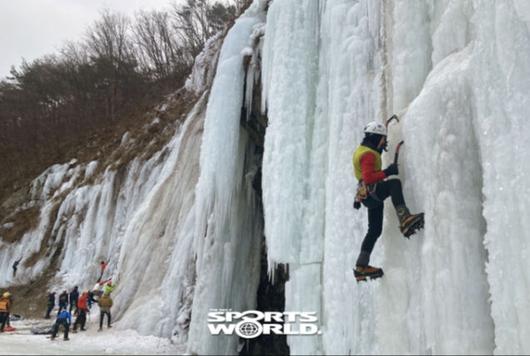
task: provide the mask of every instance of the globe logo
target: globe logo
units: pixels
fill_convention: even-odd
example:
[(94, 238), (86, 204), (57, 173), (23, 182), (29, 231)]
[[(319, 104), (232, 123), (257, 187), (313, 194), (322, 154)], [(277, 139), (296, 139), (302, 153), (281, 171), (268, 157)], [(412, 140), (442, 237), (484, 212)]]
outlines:
[(255, 338), (261, 335), (263, 331), (262, 325), (254, 321), (244, 320), (240, 322), (239, 322), (236, 327), (236, 334), (241, 337), (244, 338), (248, 339)]

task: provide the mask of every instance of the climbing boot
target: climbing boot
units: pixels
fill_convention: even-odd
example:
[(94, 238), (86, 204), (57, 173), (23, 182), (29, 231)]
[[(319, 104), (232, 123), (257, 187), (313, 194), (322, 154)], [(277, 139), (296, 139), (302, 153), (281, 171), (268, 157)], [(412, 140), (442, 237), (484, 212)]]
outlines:
[(414, 214), (410, 214), (409, 209), (405, 206), (396, 207), (396, 211), (398, 218), (400, 222), (400, 230), (406, 238), (408, 238), (420, 229), (424, 228), (424, 213)]
[(366, 281), (369, 277), (369, 279), (374, 279), (382, 277), (384, 274), (382, 269), (367, 265), (369, 266), (357, 266), (354, 270), (354, 275), (357, 281), (358, 282), (362, 281)]

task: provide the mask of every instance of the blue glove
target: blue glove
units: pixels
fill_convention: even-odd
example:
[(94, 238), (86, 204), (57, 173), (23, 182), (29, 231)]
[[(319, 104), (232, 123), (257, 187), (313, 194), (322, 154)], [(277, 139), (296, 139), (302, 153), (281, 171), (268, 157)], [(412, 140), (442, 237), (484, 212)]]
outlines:
[(398, 166), (396, 163), (392, 163), (385, 169), (383, 171), (387, 177), (391, 175), (397, 175), (399, 174), (398, 170)]

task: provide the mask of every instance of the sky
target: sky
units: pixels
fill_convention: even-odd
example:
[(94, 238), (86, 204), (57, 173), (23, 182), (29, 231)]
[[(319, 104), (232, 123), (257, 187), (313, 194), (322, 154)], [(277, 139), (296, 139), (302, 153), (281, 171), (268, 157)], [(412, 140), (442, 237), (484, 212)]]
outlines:
[(0, 0), (0, 78), (6, 77), (9, 73), (11, 65), (19, 65), (24, 57), (27, 60), (32, 60), (46, 54), (55, 53), (68, 40), (77, 40), (81, 39), (87, 27), (100, 16), (101, 9), (109, 9), (132, 15), (139, 10), (161, 9), (169, 7), (173, 0)]

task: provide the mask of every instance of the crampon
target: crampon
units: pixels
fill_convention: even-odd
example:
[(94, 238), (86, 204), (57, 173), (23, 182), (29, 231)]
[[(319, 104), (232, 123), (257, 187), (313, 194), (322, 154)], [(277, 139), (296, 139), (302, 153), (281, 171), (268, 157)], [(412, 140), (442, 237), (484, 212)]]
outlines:
[(424, 228), (424, 213), (418, 213), (420, 214), (411, 215), (406, 223), (404, 224), (405, 226), (400, 227), (400, 229), (404, 236), (407, 238), (414, 234), (419, 230)]
[(354, 275), (357, 281), (358, 282), (362, 281), (366, 281), (369, 279), (374, 279), (381, 278), (384, 274), (383, 270), (380, 268), (370, 266), (362, 267), (358, 266), (352, 271), (354, 271)]

